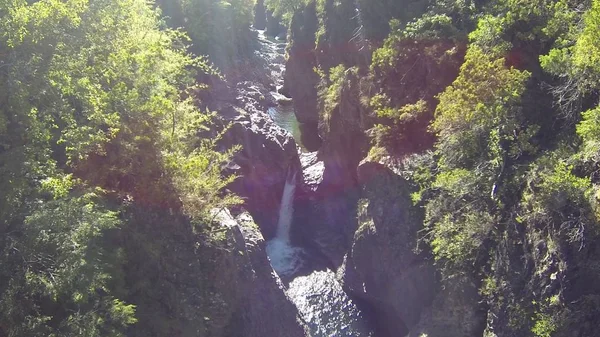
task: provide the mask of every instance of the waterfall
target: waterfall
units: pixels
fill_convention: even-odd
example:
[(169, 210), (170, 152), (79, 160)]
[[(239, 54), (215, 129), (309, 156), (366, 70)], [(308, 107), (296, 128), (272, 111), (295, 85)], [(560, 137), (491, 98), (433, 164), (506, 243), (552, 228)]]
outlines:
[(290, 168), (287, 175), (280, 206), (277, 227), (276, 237), (267, 242), (266, 250), (272, 266), (275, 271), (282, 277), (292, 276), (298, 272), (303, 264), (302, 255), (303, 251), (300, 247), (292, 247), (290, 237), (291, 225), (293, 220), (294, 206), (293, 204), (296, 185), (296, 171)]
[(296, 189), (296, 173), (290, 169), (287, 176), (281, 200), (281, 203), (279, 211), (279, 216), (277, 226), (277, 238), (289, 244), (290, 242), (290, 235), (291, 225), (293, 218), (294, 206), (293, 206), (295, 187)]
[[(315, 262), (314, 254), (309, 248), (293, 247), (291, 237), (291, 228), (294, 217), (294, 201), (297, 175), (302, 173), (298, 168), (290, 167), (286, 173), (286, 179), (279, 208), (276, 235), (266, 243), (266, 252), (274, 271), (286, 282), (286, 293), (298, 309), (299, 313), (309, 328), (312, 336), (317, 337), (369, 337), (373, 336), (365, 318), (360, 310), (346, 293), (337, 279), (334, 271), (322, 267), (320, 263)], [(259, 31), (259, 41), (262, 45), (260, 54), (270, 66), (271, 77), (276, 85), (283, 85), (283, 79), (282, 72), (285, 67), (285, 59), (282, 51), (276, 43), (268, 39), (263, 32)], [(278, 125), (292, 133), (298, 144), (301, 144), (301, 135), (294, 112), (292, 107), (279, 105), (268, 110), (269, 114)], [(273, 99), (281, 95), (272, 92)]]

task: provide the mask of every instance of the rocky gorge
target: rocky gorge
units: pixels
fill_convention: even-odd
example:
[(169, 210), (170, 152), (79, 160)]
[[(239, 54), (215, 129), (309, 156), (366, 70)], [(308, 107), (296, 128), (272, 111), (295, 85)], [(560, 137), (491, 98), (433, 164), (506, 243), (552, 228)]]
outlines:
[(600, 64), (600, 0), (39, 0), (0, 0), (0, 337), (260, 337), (600, 337)]
[[(413, 189), (402, 174), (401, 165), (364, 159), (368, 151), (367, 129), (370, 123), (369, 111), (358, 101), (357, 88), (361, 86), (363, 73), (348, 73), (348, 84), (343, 86), (327, 121), (321, 120), (317, 111), (318, 102), (316, 89), (319, 78), (313, 71), (316, 59), (311, 59), (306, 51), (311, 50), (309, 26), (294, 24), (312, 15), (315, 29), (317, 22), (315, 9), (309, 6), (291, 20), (289, 38), (294, 42), (288, 49), (288, 58), (284, 58), (284, 45), (258, 30), (257, 66), (253, 66), (231, 90), (236, 100), (213, 99), (211, 108), (221, 111), (220, 116), (231, 124), (222, 140), (226, 146), (240, 144), (241, 148), (227, 169), (241, 176), (231, 186), (232, 190), (245, 199), (244, 208), (249, 210), (267, 241), (278, 239), (286, 182), (292, 179), (298, 187), (292, 194), (290, 240), (283, 246), (271, 250), (271, 264), (287, 271), (278, 270), (288, 297), (300, 310), (300, 326), (312, 327), (305, 332), (314, 336), (359, 336), (363, 335), (394, 336), (401, 334), (438, 336), (449, 331), (455, 331), (455, 335), (474, 336), (483, 330), (484, 320), (475, 286), (466, 280), (454, 290), (444, 293), (431, 256), (423, 252), (415, 252), (423, 212), (412, 205), (409, 195)], [(335, 307), (333, 300), (346, 292), (365, 313), (354, 319), (348, 307)], [(306, 299), (302, 293), (315, 286), (312, 296), (322, 297), (322, 303), (305, 307)], [(357, 319), (363, 321), (371, 332), (359, 332), (343, 326)], [(359, 62), (364, 57), (358, 45), (347, 43), (348, 47), (355, 51), (348, 62)], [(352, 36), (331, 36), (345, 42)], [(329, 57), (324, 49), (321, 54), (325, 59)], [(454, 316), (448, 317), (451, 308)]]
[[(256, 96), (267, 97), (258, 109), (268, 113), (272, 121), (263, 121), (264, 114), (252, 114), (243, 122), (234, 119), (230, 142), (244, 144), (235, 161), (242, 178), (231, 187), (247, 200), (245, 206), (253, 215), (271, 246), (269, 258), (285, 284), (284, 289), (313, 336), (409, 336), (413, 337), (480, 336), (551, 336), (539, 331), (559, 329), (545, 320), (553, 309), (536, 301), (543, 297), (548, 304), (573, 291), (563, 281), (580, 277), (561, 269), (568, 263), (579, 265), (581, 256), (569, 261), (564, 253), (532, 252), (536, 230), (509, 232), (507, 242), (494, 246), (486, 240), (471, 266), (450, 273), (429, 243), (431, 212), (423, 203), (414, 200), (421, 192), (418, 173), (432, 162), (435, 138), (428, 130), (439, 94), (457, 78), (466, 52), (465, 42), (459, 38), (446, 40), (438, 37), (414, 41), (392, 35), (381, 43), (392, 27), (371, 20), (370, 4), (363, 1), (307, 1), (287, 14), (289, 22), (284, 58), (284, 45), (261, 35), (263, 57), (271, 67), (270, 80)], [(407, 21), (439, 10), (425, 1), (414, 1), (405, 9), (382, 3), (389, 17)], [(257, 27), (267, 28), (263, 21), (274, 17), (260, 0), (255, 8)], [(393, 43), (397, 54), (388, 63), (379, 63), (383, 51)], [(509, 263), (521, 266), (525, 274), (505, 279)], [(401, 106), (399, 121), (391, 121), (386, 105)], [(292, 213), (282, 242), (282, 209)], [(285, 199), (290, 178), (294, 179), (293, 200)], [(350, 306), (337, 307), (334, 297), (343, 298)], [(390, 127), (398, 133), (379, 135), (380, 130)], [(526, 300), (517, 299), (512, 292), (518, 288)], [(528, 312), (529, 321), (520, 319), (518, 312)], [(306, 289), (320, 302), (307, 300)], [(549, 281), (540, 275), (553, 275)], [(577, 331), (590, 331), (586, 326)]]

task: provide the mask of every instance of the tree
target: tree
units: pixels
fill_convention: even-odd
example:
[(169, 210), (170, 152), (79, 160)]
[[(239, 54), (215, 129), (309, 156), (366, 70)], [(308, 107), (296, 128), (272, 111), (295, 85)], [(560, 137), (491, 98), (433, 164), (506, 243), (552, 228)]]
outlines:
[(520, 120), (520, 100), (530, 73), (506, 67), (504, 58), (486, 52), (472, 44), (468, 50), (458, 78), (439, 97), (439, 103), (432, 126), (438, 137), (436, 148), (438, 172), (431, 183), (436, 195), (426, 203), (427, 222), (430, 227), (433, 250), (437, 258), (455, 266), (474, 261), (477, 252), (500, 219), (503, 199), (502, 188), (506, 170), (513, 160), (524, 152), (532, 151), (528, 143), (535, 130), (535, 126), (526, 127)]
[(0, 336), (122, 336), (128, 325), (135, 323), (134, 307), (122, 301), (126, 293), (120, 281), (123, 258), (118, 243), (105, 238), (127, 226), (117, 211), (133, 204), (166, 208), (175, 213), (184, 213), (198, 226), (204, 224), (211, 208), (229, 205), (237, 200), (221, 190), (234, 178), (222, 178), (220, 168), (232, 152), (219, 153), (214, 150), (215, 141), (199, 138), (200, 131), (208, 128), (212, 115), (195, 107), (192, 96), (196, 74), (210, 70), (204, 61), (189, 55), (184, 44), (185, 38), (181, 32), (167, 29), (156, 11), (144, 0), (56, 0), (40, 1), (13, 0), (0, 2), (0, 125), (0, 244), (2, 270), (0, 274)]

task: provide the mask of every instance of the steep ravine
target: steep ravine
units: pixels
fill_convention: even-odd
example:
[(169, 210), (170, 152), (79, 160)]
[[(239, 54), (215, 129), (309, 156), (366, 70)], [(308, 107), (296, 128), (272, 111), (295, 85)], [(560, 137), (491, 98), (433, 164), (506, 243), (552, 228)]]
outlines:
[[(259, 48), (255, 54), (257, 66), (233, 88), (236, 98), (233, 110), (242, 109), (227, 120), (233, 123), (224, 140), (229, 144), (241, 144), (242, 148), (230, 167), (241, 176), (231, 188), (246, 200), (244, 206), (253, 216), (267, 241), (266, 252), (273, 268), (284, 283), (286, 295), (295, 305), (301, 318), (313, 336), (419, 336), (423, 333), (435, 337), (451, 331), (451, 335), (475, 336), (482, 324), (476, 289), (469, 280), (460, 281), (452, 292), (440, 292), (439, 278), (429, 255), (414, 253), (422, 218), (422, 212), (409, 201), (410, 188), (395, 166), (388, 163), (361, 161), (365, 156), (367, 113), (358, 100), (355, 89), (361, 84), (363, 73), (347, 72), (348, 85), (342, 88), (335, 108), (321, 131), (324, 137), (300, 131), (298, 99), (316, 99), (316, 97), (288, 97), (284, 83), (294, 82), (294, 75), (302, 72), (302, 64), (290, 73), (285, 70), (298, 56), (291, 53), (286, 61), (286, 45), (281, 40), (269, 37), (262, 31), (256, 31)], [(316, 143), (305, 146), (305, 139), (312, 139)], [(309, 85), (300, 80), (293, 86)]]
[[(303, 173), (295, 206), (297, 216), (293, 228), (296, 237), (311, 251), (317, 251), (328, 267), (335, 271), (343, 289), (367, 310), (375, 335), (379, 337), (414, 336), (442, 337), (453, 336), (482, 336), (486, 312), (482, 310), (476, 283), (468, 277), (444, 284), (429, 252), (416, 250), (424, 216), (422, 208), (413, 205), (410, 195), (415, 190), (403, 174), (402, 161), (395, 158), (380, 160), (367, 158), (370, 146), (367, 131), (372, 125), (373, 111), (360, 100), (366, 90), (376, 90), (368, 81), (369, 49), (362, 44), (368, 36), (355, 36), (356, 32), (369, 32), (369, 27), (362, 27), (361, 13), (357, 1), (347, 1), (336, 4), (332, 1), (325, 1), (324, 7), (316, 7), (314, 1), (294, 13), (290, 27), (284, 91), (292, 96), (297, 118), (318, 129), (318, 151), (300, 156)], [(338, 65), (345, 69), (337, 85), (318, 76), (316, 68), (325, 74)], [(336, 91), (322, 92), (324, 82)]]
[[(334, 271), (328, 268), (313, 246), (303, 246), (303, 241), (293, 235), (298, 231), (292, 231), (292, 225), (301, 227), (303, 219), (294, 212), (300, 190), (296, 185), (303, 185), (304, 176), (311, 173), (301, 171), (302, 166), (291, 164), (288, 170), (279, 208), (277, 226), (274, 237), (267, 242), (267, 253), (275, 270), (283, 279), (287, 287), (286, 293), (297, 307), (301, 316), (307, 324), (313, 336), (373, 336), (373, 331), (365, 315), (353, 300), (346, 293), (337, 279)], [(261, 47), (257, 54), (267, 61), (270, 77), (278, 90), (269, 93), (276, 105), (268, 107), (267, 111), (274, 122), (292, 134), (299, 145), (298, 152), (302, 158), (316, 155), (316, 153), (310, 154), (302, 144), (302, 137), (291, 100), (280, 93), (283, 83), (284, 66), (283, 47), (281, 43), (266, 36), (263, 31), (258, 31), (259, 40)]]

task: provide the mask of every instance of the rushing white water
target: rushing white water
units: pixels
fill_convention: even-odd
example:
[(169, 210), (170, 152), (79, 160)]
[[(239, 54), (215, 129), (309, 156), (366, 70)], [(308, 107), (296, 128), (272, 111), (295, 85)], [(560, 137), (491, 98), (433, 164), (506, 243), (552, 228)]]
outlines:
[[(316, 337), (352, 337), (373, 336), (360, 311), (339, 284), (333, 271), (327, 269), (313, 272), (305, 276), (297, 276), (290, 282), (286, 292), (301, 314), (311, 330), (312, 335)], [(290, 278), (295, 276), (303, 266), (307, 255), (302, 248), (291, 246), (290, 234), (294, 211), (293, 204), (296, 185), (296, 172), (289, 171), (281, 200), (276, 237), (267, 242), (266, 250), (272, 266), (279, 276)]]
[(276, 237), (267, 242), (266, 250), (273, 268), (279, 275), (284, 277), (291, 276), (299, 271), (303, 264), (302, 261), (303, 250), (298, 247), (292, 247), (290, 239), (290, 234), (294, 211), (293, 206), (294, 196), (296, 185), (296, 171), (289, 170), (282, 196), (277, 227)]
[(296, 187), (296, 172), (290, 171), (287, 177), (282, 196), (281, 202), (281, 206), (279, 212), (279, 216), (277, 228), (277, 237), (285, 242), (290, 243), (290, 235), (291, 225), (293, 218), (293, 205), (294, 195)]

